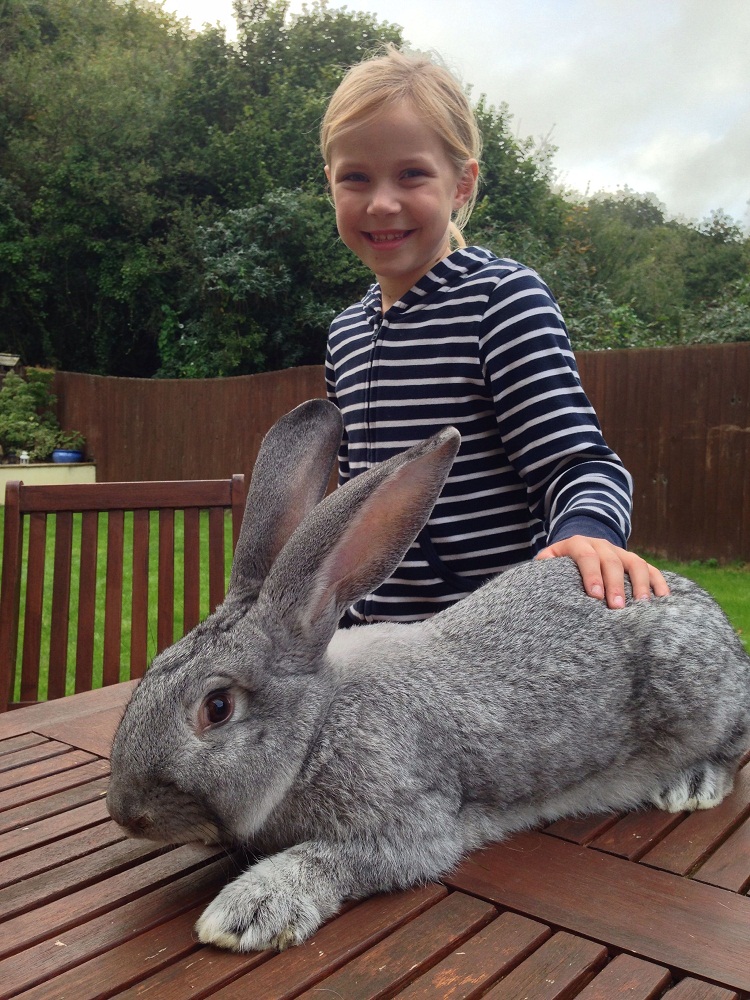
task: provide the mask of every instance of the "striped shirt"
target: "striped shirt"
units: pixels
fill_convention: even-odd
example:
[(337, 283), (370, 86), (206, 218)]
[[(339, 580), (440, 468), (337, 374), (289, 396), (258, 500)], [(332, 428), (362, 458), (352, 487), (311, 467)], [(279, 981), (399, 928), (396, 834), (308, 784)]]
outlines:
[(547, 544), (575, 533), (600, 536), (624, 547), (630, 528), (632, 479), (604, 440), (594, 411), (583, 391), (562, 315), (550, 291), (535, 272), (515, 261), (497, 258), (483, 248), (460, 248), (434, 267), (382, 316), (379, 285), (332, 321), (325, 364), (328, 394), (341, 410), (345, 429), (338, 463), (341, 483), (451, 424), (460, 430), (463, 442), (428, 524), (391, 577), (349, 611), (356, 621), (424, 619), (460, 599), (492, 575), (532, 557)]

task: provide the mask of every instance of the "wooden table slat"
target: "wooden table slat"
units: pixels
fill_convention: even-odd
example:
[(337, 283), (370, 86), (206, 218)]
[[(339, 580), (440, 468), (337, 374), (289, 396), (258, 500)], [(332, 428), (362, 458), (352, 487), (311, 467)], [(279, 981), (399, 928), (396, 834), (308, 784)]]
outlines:
[(640, 859), (645, 864), (681, 875), (686, 875), (699, 865), (736, 827), (750, 816), (750, 765), (745, 765), (736, 778), (733, 792), (718, 806), (710, 810), (699, 810), (690, 814), (657, 845)]
[(224, 858), (182, 875), (128, 901), (123, 897), (120, 905), (102, 913), (88, 914), (85, 923), (71, 922), (67, 929), (54, 933), (35, 944), (26, 943), (23, 950), (0, 961), (0, 1000), (4, 1000), (62, 973), (167, 921), (194, 906), (196, 902), (218, 892), (227, 878), (227, 862)]
[(84, 726), (79, 718), (69, 719), (65, 718), (43, 725), (45, 736), (61, 741), (103, 757), (109, 757), (112, 740), (122, 715), (123, 707), (116, 705), (99, 711), (87, 713)]
[(143, 841), (120, 840), (115, 843), (86, 854), (82, 857), (14, 883), (3, 892), (0, 901), (0, 920), (5, 920), (33, 909), (29, 916), (35, 918), (44, 908), (67, 893), (78, 893), (106, 878), (110, 879), (142, 862), (149, 860), (164, 853), (166, 849), (160, 845)]
[(693, 979), (685, 979), (666, 995), (664, 1000), (740, 1000), (740, 995), (736, 992), (705, 982)]
[(96, 761), (97, 757), (88, 752), (70, 748), (62, 744), (52, 742), (50, 745), (62, 748), (60, 751), (46, 755), (33, 762), (21, 763), (11, 769), (5, 770), (0, 775), (0, 795), (3, 801), (7, 801), (14, 796), (2, 795), (9, 791), (13, 792), (17, 787), (24, 786), (30, 789), (34, 787), (32, 783), (67, 771), (71, 771), (89, 763)]
[[(232, 953), (209, 947), (199, 947), (194, 935), (195, 947), (190, 953), (180, 957), (158, 972), (118, 994), (118, 1000), (134, 1000), (138, 997), (148, 996), (164, 1000), (182, 1000), (189, 997), (193, 1000), (200, 997), (212, 996), (216, 990), (235, 980), (241, 975), (266, 962), (272, 957), (269, 952), (257, 953)], [(193, 925), (200, 915), (199, 911), (191, 911)], [(192, 927), (186, 936), (191, 937)]]
[[(72, 722), (77, 725), (76, 734), (84, 739), (90, 717), (114, 710), (121, 713), (132, 691), (138, 682), (132, 681), (65, 697), (0, 714), (0, 740), (31, 732), (47, 735), (46, 730), (59, 724)], [(75, 741), (71, 741), (71, 745), (77, 745)]]
[(0, 943), (0, 957), (54, 935), (58, 935), (90, 918), (117, 907), (206, 863), (206, 860), (221, 851), (190, 845), (168, 851), (138, 866), (102, 879), (94, 885), (70, 893), (65, 899), (44, 904), (33, 911), (7, 920), (3, 925), (3, 934)]
[(565, 932), (558, 932), (516, 968), (504, 979), (484, 996), (488, 1000), (572, 1000), (606, 962), (608, 957), (606, 947)]
[(507, 910), (399, 994), (400, 1000), (473, 1000), (484, 995), (486, 990), (534, 951), (551, 936), (551, 928)]
[(0, 739), (0, 766), (2, 766), (2, 762), (1, 758), (8, 754), (13, 754), (20, 750), (35, 746), (47, 742), (47, 738), (39, 734), (31, 732), (27, 732), (20, 735), (4, 739)]
[(493, 907), (464, 893), (452, 893), (406, 926), (348, 963), (344, 967), (301, 995), (299, 1000), (319, 1000), (321, 993), (344, 997), (355, 996), (360, 1000), (380, 1000), (384, 997), (390, 997), (496, 916), (498, 911)]
[[(364, 901), (321, 927), (311, 939), (300, 946), (273, 956), (270, 960), (230, 985), (210, 995), (217, 1000), (246, 1000), (255, 996), (267, 1000), (290, 1000), (329, 977), (332, 973), (401, 929), (413, 926), (416, 919), (446, 898), (447, 890), (440, 885), (428, 885), (405, 892), (376, 896)], [(328, 995), (320, 992), (318, 999)]]
[(578, 1000), (614, 1000), (625, 997), (629, 1000), (658, 1000), (673, 980), (669, 971), (661, 966), (621, 953), (609, 963), (578, 996)]
[[(58, 837), (50, 843), (14, 855), (0, 862), (0, 888), (4, 888), (18, 882), (37, 877), (104, 848), (125, 840), (125, 836), (112, 822), (101, 822), (65, 836), (58, 830)], [(6, 895), (0, 896), (0, 912), (3, 911)]]
[(109, 951), (94, 957), (22, 993), (23, 1000), (99, 1000), (104, 995), (119, 994), (150, 974), (195, 952), (199, 946), (191, 931), (202, 909), (202, 904), (174, 917), (138, 936), (119, 944), (114, 944)]
[(41, 851), (51, 850), (50, 845), (60, 837), (100, 824), (109, 819), (103, 795), (99, 794), (94, 800), (80, 806), (72, 805), (69, 810), (18, 827), (0, 835), (0, 860), (36, 848)]
[(7, 744), (21, 740), (26, 741), (26, 746), (18, 746), (12, 751), (7, 747), (0, 751), (0, 781), (5, 781), (6, 777), (3, 772), (10, 771), (21, 766), (71, 751), (71, 747), (59, 741), (54, 741), (37, 734), (25, 734), (25, 737), (19, 737), (14, 740), (2, 741)]
[(681, 822), (684, 814), (674, 814), (654, 809), (634, 811), (625, 815), (605, 831), (593, 839), (589, 846), (630, 860), (637, 860)]
[(22, 789), (15, 789), (15, 799), (9, 791), (0, 795), (0, 833), (17, 828), (66, 811), (72, 807), (103, 798), (108, 784), (109, 762), (105, 760), (97, 760), (92, 763), (46, 779), (41, 779)]
[(750, 990), (750, 899), (686, 879), (678, 880), (666, 873), (538, 833), (527, 833), (475, 853), (445, 879), (447, 884), (538, 919), (647, 958), (738, 989)]
[(611, 813), (607, 814), (595, 814), (588, 816), (564, 818), (556, 821), (545, 827), (545, 833), (567, 840), (582, 846), (587, 845), (597, 837), (616, 824), (621, 817), (617, 814)]
[(700, 867), (693, 877), (700, 881), (737, 892), (746, 892), (750, 883), (750, 818), (730, 836)]

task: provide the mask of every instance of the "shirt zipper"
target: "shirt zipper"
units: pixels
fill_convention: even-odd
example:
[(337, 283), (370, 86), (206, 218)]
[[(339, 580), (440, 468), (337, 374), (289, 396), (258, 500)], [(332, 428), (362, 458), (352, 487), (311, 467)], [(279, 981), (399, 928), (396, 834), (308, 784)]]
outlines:
[(374, 328), (370, 339), (370, 355), (367, 376), (367, 383), (365, 401), (366, 452), (368, 469), (374, 465), (374, 444), (372, 427), (370, 416), (372, 406), (373, 380), (377, 342), (383, 327), (382, 313), (381, 320)]

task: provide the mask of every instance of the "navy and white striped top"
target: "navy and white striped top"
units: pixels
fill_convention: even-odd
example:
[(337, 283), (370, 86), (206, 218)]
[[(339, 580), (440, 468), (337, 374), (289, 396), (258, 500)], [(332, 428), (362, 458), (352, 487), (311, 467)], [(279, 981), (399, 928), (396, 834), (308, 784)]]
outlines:
[(332, 321), (325, 367), (328, 391), (342, 412), (345, 430), (339, 461), (341, 483), (451, 424), (461, 431), (462, 443), (451, 472), (428, 523), (391, 578), (349, 612), (358, 621), (424, 619), (466, 595), (488, 577), (532, 557), (547, 544), (576, 533), (604, 537), (624, 547), (630, 528), (632, 480), (617, 456), (605, 445), (595, 413), (582, 389), (564, 322), (551, 292), (534, 271), (479, 247), (459, 248), (430, 271), (382, 316), (379, 285)]

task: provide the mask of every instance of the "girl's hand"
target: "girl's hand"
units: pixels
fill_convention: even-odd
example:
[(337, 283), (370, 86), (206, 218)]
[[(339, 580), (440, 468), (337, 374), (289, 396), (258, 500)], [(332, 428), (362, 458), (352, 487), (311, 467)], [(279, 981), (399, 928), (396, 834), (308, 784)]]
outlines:
[(660, 571), (635, 554), (614, 545), (603, 539), (575, 535), (547, 547), (537, 555), (536, 559), (546, 559), (569, 555), (577, 565), (587, 594), (595, 598), (605, 599), (609, 608), (622, 608), (625, 603), (624, 580), (626, 573), (630, 578), (634, 599), (650, 599), (652, 592), (656, 597), (669, 595), (669, 587)]

